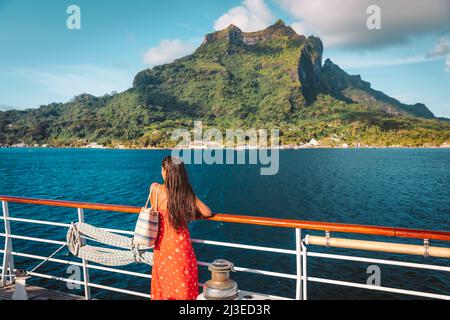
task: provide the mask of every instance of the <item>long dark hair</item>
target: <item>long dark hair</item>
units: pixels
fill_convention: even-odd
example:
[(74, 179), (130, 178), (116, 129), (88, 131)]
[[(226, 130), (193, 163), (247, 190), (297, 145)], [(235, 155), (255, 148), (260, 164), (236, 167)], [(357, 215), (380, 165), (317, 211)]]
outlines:
[(196, 197), (188, 178), (187, 172), (183, 163), (179, 158), (167, 156), (162, 161), (162, 166), (166, 173), (166, 175), (164, 183), (168, 193), (168, 202), (167, 206), (169, 215), (169, 222), (175, 229), (179, 230), (187, 226), (191, 221), (195, 220), (197, 213)]

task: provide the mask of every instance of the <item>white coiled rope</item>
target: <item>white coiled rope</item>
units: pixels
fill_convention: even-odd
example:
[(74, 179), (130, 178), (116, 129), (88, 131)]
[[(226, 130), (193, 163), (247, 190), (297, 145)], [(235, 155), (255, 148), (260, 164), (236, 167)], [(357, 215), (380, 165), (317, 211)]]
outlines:
[[(90, 261), (109, 266), (121, 266), (130, 264), (135, 262), (153, 265), (153, 253), (147, 251), (151, 248), (133, 244), (133, 239), (131, 238), (115, 234), (101, 229), (85, 223), (78, 222), (72, 223), (67, 233), (67, 243), (69, 250), (74, 256)], [(123, 250), (87, 245), (85, 239), (94, 241), (108, 245), (129, 250)]]

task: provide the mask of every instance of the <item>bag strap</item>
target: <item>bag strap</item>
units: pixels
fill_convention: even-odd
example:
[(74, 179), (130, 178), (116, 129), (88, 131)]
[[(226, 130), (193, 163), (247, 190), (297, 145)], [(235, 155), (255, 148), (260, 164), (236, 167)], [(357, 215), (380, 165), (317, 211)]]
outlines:
[(160, 186), (159, 183), (156, 189), (156, 202), (155, 206), (156, 206), (155, 210), (158, 211), (158, 195), (159, 191), (158, 193), (159, 187)]
[[(155, 183), (153, 183), (150, 188), (149, 196), (148, 196), (145, 206), (146, 210), (148, 207), (148, 203), (150, 202), (151, 196)], [(159, 184), (156, 188), (156, 211), (158, 207), (158, 194)]]
[(154, 183), (151, 184), (151, 185), (149, 194), (144, 208), (147, 209), (149, 201), (150, 201), (151, 195), (153, 189)]

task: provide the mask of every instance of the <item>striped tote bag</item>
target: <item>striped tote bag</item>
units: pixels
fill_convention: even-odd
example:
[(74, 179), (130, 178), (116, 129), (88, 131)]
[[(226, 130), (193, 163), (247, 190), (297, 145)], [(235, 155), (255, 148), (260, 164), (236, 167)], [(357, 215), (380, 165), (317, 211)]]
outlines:
[(152, 207), (148, 208), (149, 203), (154, 184), (152, 184), (148, 198), (144, 208), (142, 208), (139, 214), (134, 233), (133, 242), (134, 245), (138, 245), (142, 247), (148, 248), (153, 247), (156, 241), (158, 235), (159, 219), (159, 214), (157, 210), (158, 198), (158, 192), (159, 184), (156, 188), (156, 208)]

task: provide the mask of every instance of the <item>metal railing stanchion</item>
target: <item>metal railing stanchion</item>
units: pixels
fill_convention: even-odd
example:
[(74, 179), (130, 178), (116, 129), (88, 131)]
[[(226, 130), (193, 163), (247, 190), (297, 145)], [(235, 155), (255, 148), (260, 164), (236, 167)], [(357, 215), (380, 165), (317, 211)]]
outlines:
[(2, 268), (1, 279), (0, 287), (3, 287), (8, 284), (6, 278), (9, 277), (10, 279), (10, 284), (12, 284), (14, 280), (13, 281), (14, 271), (14, 259), (11, 253), (13, 249), (12, 250), (11, 228), (9, 218), (8, 220), (9, 214), (8, 204), (6, 201), (2, 201), (3, 218), (4, 222), (5, 236), (5, 242), (4, 247)]
[[(89, 269), (87, 266), (87, 261), (84, 259), (82, 259), (83, 271), (83, 278), (85, 295), (85, 299), (88, 300), (91, 298), (91, 292), (89, 284)], [(84, 212), (82, 208), (78, 208), (78, 218), (79, 222), (84, 222)], [(84, 245), (86, 239), (82, 239)]]
[(301, 245), (302, 257), (302, 266), (303, 286), (303, 299), (306, 300), (307, 300), (307, 284), (308, 280), (307, 273), (307, 248), (302, 241)]
[(296, 277), (297, 275), (296, 282), (296, 295), (295, 299), (298, 300), (303, 300), (302, 291), (302, 251), (301, 240), (302, 242), (301, 235), (301, 229), (297, 228), (295, 230), (296, 253)]

